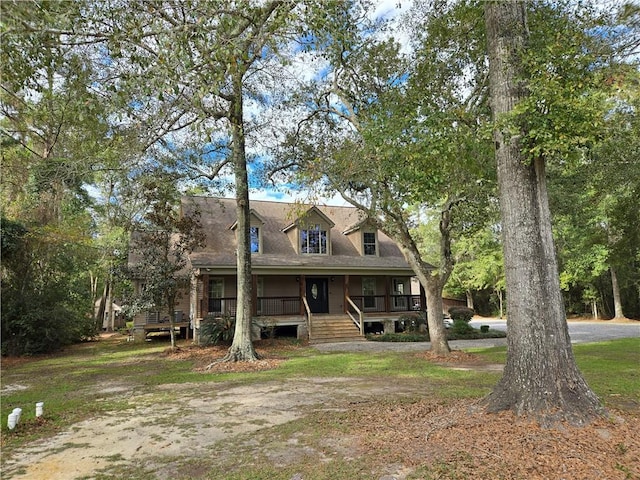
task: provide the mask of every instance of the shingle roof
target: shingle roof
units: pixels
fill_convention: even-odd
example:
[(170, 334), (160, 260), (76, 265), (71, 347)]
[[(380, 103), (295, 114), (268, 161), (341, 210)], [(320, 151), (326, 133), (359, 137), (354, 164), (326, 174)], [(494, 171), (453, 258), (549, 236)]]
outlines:
[[(334, 225), (331, 229), (332, 255), (297, 255), (287, 235), (282, 231), (313, 206), (269, 201), (251, 201), (250, 207), (264, 223), (262, 227), (263, 253), (252, 255), (252, 265), (254, 270), (267, 269), (285, 269), (292, 272), (303, 272), (310, 269), (321, 270), (331, 270), (337, 273), (346, 273), (360, 271), (395, 271), (399, 274), (411, 275), (412, 273), (397, 245), (382, 232), (378, 232), (379, 256), (362, 256), (343, 232), (364, 219), (363, 214), (353, 207), (325, 206), (315, 205)], [(186, 214), (196, 209), (200, 211), (202, 224), (206, 235), (206, 245), (191, 253), (190, 257), (193, 267), (202, 269), (231, 268), (236, 266), (236, 241), (235, 232), (228, 228), (236, 222), (235, 200), (210, 197), (182, 197), (182, 210)]]

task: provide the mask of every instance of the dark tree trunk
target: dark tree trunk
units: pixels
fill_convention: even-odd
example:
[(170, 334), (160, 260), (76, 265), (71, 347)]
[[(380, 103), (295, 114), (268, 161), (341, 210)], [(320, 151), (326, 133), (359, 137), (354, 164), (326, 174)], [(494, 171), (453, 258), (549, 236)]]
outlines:
[(232, 104), (230, 117), (233, 145), (233, 160), (236, 194), (237, 231), (237, 305), (235, 331), (232, 344), (222, 361), (254, 361), (259, 358), (253, 346), (251, 338), (252, 308), (252, 290), (250, 236), (250, 212), (248, 183), (242, 101), (242, 76), (237, 72), (235, 76), (235, 94)]
[[(560, 420), (566, 420), (574, 424), (584, 424), (603, 412), (598, 399), (588, 386), (577, 368), (571, 346), (559, 281), (546, 187), (544, 158), (528, 161), (521, 153), (519, 137), (497, 129), (494, 133), (502, 224), (507, 292), (508, 332), (508, 355), (503, 377), (486, 400), (488, 410), (492, 412), (510, 409), (519, 415), (536, 417), (544, 425)], [(523, 78), (518, 56), (526, 47), (528, 33), (526, 23), (526, 2), (485, 2), (485, 15), (490, 71), (490, 97), (494, 120), (512, 111), (513, 107), (526, 96), (525, 85), (517, 80)]]

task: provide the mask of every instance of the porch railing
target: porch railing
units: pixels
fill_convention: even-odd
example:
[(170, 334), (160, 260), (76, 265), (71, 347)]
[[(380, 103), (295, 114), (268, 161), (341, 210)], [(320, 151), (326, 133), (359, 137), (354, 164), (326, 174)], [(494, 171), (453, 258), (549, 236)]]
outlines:
[(289, 315), (300, 315), (300, 297), (294, 296), (288, 297), (257, 297), (257, 314), (266, 316)]
[(237, 298), (233, 297), (224, 297), (222, 298), (215, 298), (203, 299), (201, 311), (204, 316), (208, 315), (213, 316), (229, 316), (233, 317), (236, 315), (237, 307)]
[(312, 313), (307, 300), (306, 296), (302, 297), (302, 298), (307, 320), (307, 327), (308, 337), (310, 341), (312, 338), (311, 326), (312, 318)]
[[(407, 311), (417, 311), (422, 309), (420, 295), (388, 295), (369, 295), (355, 296), (351, 295), (350, 298), (358, 309), (366, 313), (406, 312)], [(389, 303), (387, 306), (387, 297)]]
[[(300, 297), (289, 296), (287, 297), (258, 297), (256, 308), (257, 315), (264, 316), (295, 315), (299, 315), (301, 301)], [(237, 297), (224, 297), (222, 298), (210, 298), (202, 301), (201, 306), (201, 311), (205, 317), (207, 315), (220, 316), (235, 316), (237, 309)]]
[[(422, 309), (419, 295), (387, 295), (356, 296), (350, 295), (347, 301), (353, 305), (348, 308), (355, 309), (363, 314), (374, 313), (418, 311)], [(258, 316), (274, 316), (299, 315), (303, 298), (295, 296), (285, 296), (281, 297), (257, 297), (256, 312)], [(237, 297), (224, 297), (204, 299), (201, 302), (201, 311), (203, 316), (211, 315), (216, 316), (235, 316), (237, 309)]]
[(364, 314), (351, 299), (350, 297), (345, 297), (349, 305), (347, 309), (347, 313), (352, 320), (359, 329), (360, 335), (364, 335)]

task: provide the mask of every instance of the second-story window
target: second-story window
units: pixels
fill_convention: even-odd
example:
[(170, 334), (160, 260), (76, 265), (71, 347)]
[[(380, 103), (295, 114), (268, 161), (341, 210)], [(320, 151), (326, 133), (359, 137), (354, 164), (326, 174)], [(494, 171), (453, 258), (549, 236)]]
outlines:
[(327, 230), (322, 230), (320, 225), (315, 225), (314, 227), (300, 230), (301, 249), (299, 250), (304, 254), (327, 254)]
[(375, 232), (363, 232), (363, 249), (364, 255), (377, 255), (376, 248), (376, 237)]
[(259, 227), (253, 225), (250, 229), (250, 249), (251, 253), (260, 253), (260, 234)]

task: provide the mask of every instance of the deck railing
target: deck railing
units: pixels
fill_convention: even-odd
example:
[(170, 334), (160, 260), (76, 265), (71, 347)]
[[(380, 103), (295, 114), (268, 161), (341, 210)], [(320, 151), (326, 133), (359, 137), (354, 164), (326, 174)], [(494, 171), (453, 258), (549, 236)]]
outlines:
[(264, 316), (291, 315), (296, 315), (300, 314), (300, 304), (301, 300), (300, 297), (294, 296), (287, 297), (257, 297), (257, 314)]
[[(419, 295), (389, 295), (356, 296), (350, 295), (348, 300), (354, 304), (351, 308), (364, 313), (375, 313), (398, 312), (417, 311), (422, 309)], [(295, 296), (284, 296), (280, 297), (257, 297), (256, 312), (258, 316), (275, 316), (300, 315), (302, 298)], [(203, 299), (201, 303), (201, 311), (204, 316), (210, 315), (217, 316), (235, 316), (237, 308), (237, 297), (215, 298)]]
[(233, 317), (236, 315), (237, 307), (237, 298), (233, 297), (225, 297), (221, 298), (211, 298), (202, 300), (202, 306), (201, 310), (204, 316), (229, 316)]
[[(406, 312), (407, 311), (417, 311), (422, 309), (420, 295), (388, 295), (368, 295), (356, 296), (350, 295), (351, 300), (360, 310), (366, 313)], [(387, 298), (389, 303), (387, 306)]]
[[(257, 297), (256, 311), (258, 316), (272, 316), (295, 315), (300, 314), (300, 309), (301, 301), (300, 297), (290, 296), (285, 297)], [(237, 298), (233, 297), (224, 297), (222, 298), (215, 298), (203, 299), (201, 304), (202, 306), (201, 310), (204, 316), (208, 315), (213, 316), (235, 316), (237, 309)]]

